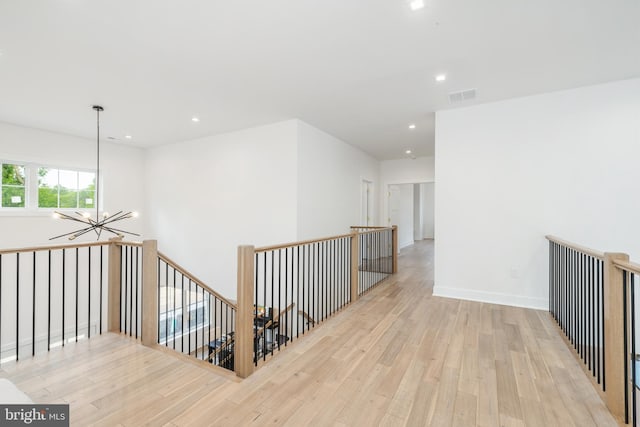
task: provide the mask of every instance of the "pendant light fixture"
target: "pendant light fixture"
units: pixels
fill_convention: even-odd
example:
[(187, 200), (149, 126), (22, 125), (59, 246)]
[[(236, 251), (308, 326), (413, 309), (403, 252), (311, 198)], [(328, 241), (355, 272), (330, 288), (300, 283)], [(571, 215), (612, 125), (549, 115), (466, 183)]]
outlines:
[(50, 238), (50, 240), (66, 237), (70, 240), (73, 240), (80, 236), (91, 232), (95, 232), (99, 241), (103, 231), (117, 236), (122, 238), (126, 234), (136, 236), (140, 234), (130, 232), (117, 228), (113, 227), (112, 223), (137, 216), (136, 212), (128, 212), (120, 211), (113, 215), (104, 212), (101, 217), (99, 208), (100, 200), (99, 194), (100, 184), (100, 112), (104, 111), (103, 106), (95, 105), (91, 108), (96, 111), (97, 121), (97, 136), (96, 141), (97, 147), (96, 154), (97, 158), (96, 163), (95, 188), (95, 198), (96, 215), (94, 220), (89, 212), (75, 212), (76, 216), (56, 211), (54, 213), (54, 217), (77, 222), (83, 224), (80, 229)]

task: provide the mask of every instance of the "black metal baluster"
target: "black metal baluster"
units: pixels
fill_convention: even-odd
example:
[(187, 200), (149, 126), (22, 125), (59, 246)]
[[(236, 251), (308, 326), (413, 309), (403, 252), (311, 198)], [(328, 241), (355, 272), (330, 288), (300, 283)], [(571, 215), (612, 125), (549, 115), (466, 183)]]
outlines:
[(128, 288), (128, 274), (127, 276), (128, 268), (128, 260), (129, 258), (128, 253), (129, 249), (128, 246), (123, 246), (124, 250), (124, 254), (123, 259), (124, 267), (121, 273), (121, 282), (123, 282), (123, 287), (124, 297), (120, 305), (121, 311), (120, 315), (124, 318), (124, 330), (121, 330), (121, 332), (127, 333), (128, 326), (127, 325), (127, 310)]
[(100, 270), (99, 286), (100, 290), (99, 301), (99, 329), (101, 335), (102, 333), (103, 311), (102, 307), (103, 303), (103, 250), (103, 246), (100, 246), (100, 267), (99, 272)]
[(158, 258), (157, 263), (157, 272), (158, 282), (157, 286), (158, 290), (157, 295), (157, 313), (158, 325), (157, 342), (160, 343), (160, 304), (161, 282), (161, 260), (162, 259)]
[[(294, 302), (294, 258), (295, 250), (293, 246), (291, 249), (291, 275), (290, 279), (291, 289), (291, 310), (287, 311), (287, 319), (289, 328), (287, 336), (293, 341), (293, 332), (294, 316), (298, 307)], [(291, 312), (291, 319), (289, 322), (289, 311)], [(287, 340), (285, 340), (285, 347), (287, 344)]]
[[(267, 252), (264, 252), (263, 261), (264, 261), (263, 266), (264, 272), (263, 293), (264, 317), (267, 317), (268, 313), (267, 302)], [(263, 361), (267, 360), (266, 359), (266, 319), (262, 328), (262, 349)], [(273, 250), (271, 253), (272, 261), (273, 266)]]
[[(284, 328), (285, 333), (287, 332), (287, 328), (288, 310), (287, 311), (288, 303), (288, 248), (285, 248), (285, 282), (284, 286), (285, 294), (284, 306), (285, 311)], [(281, 320), (278, 323), (278, 336), (277, 340), (278, 344), (278, 349), (280, 349), (280, 328)], [(280, 307), (280, 311), (282, 310)], [(285, 344), (286, 346), (286, 341)]]
[(205, 353), (205, 338), (204, 340), (205, 334), (205, 312), (205, 291), (203, 287), (202, 290), (202, 332), (201, 330), (202, 336), (202, 360), (206, 359), (205, 358), (204, 351)]
[[(48, 306), (47, 310), (48, 316), (47, 325), (47, 351), (50, 351), (51, 331), (51, 249), (48, 252)], [(1, 281), (0, 283), (0, 293), (1, 291)], [(1, 274), (1, 266), (0, 268), (0, 276)], [(0, 299), (0, 307), (1, 305), (1, 297)], [(0, 341), (0, 348), (1, 346), (1, 339)], [(0, 312), (0, 318), (1, 316), (1, 310)], [(1, 264), (1, 257), (0, 262)]]
[[(208, 342), (210, 345), (211, 341), (211, 302), (212, 294), (208, 293), (207, 294), (208, 298), (207, 299), (207, 308), (208, 306), (207, 315), (208, 336)], [(209, 345), (207, 345), (207, 359), (209, 359)]]
[[(217, 328), (217, 312), (218, 298), (214, 296), (214, 309), (213, 313), (214, 329), (214, 339), (218, 339)], [(254, 328), (254, 364), (258, 365), (257, 364), (257, 358), (255, 353), (257, 349), (256, 350), (255, 343), (255, 339), (256, 333)], [(219, 339), (222, 346), (222, 333), (221, 332)], [(215, 362), (215, 358), (216, 356), (214, 354), (214, 358), (213, 363), (216, 364)], [(219, 366), (219, 357), (218, 359), (218, 363), (217, 363)], [(254, 322), (254, 326), (255, 326), (255, 320)], [(217, 349), (214, 350), (217, 351)], [(257, 258), (257, 253), (256, 256)]]
[(19, 344), (20, 346), (19, 337), (19, 275), (20, 271), (19, 266), (20, 265), (19, 260), (20, 255), (19, 251), (16, 255), (16, 361), (20, 360), (19, 359)]
[(629, 271), (630, 279), (630, 296), (631, 312), (630, 310), (631, 318), (631, 347), (632, 361), (631, 359), (632, 367), (632, 414), (633, 426), (636, 427), (636, 361), (635, 338), (635, 323), (636, 319), (635, 312), (634, 281), (634, 274)]
[[(296, 280), (296, 308), (294, 312), (297, 313), (300, 309), (300, 284), (301, 280), (300, 259), (300, 246), (297, 246), (297, 255), (296, 259), (297, 261)], [(296, 325), (296, 340), (299, 336), (300, 326), (300, 315), (295, 313)], [(303, 307), (304, 305), (304, 298), (303, 300)], [(293, 340), (293, 333), (292, 338)]]
[(66, 259), (66, 249), (63, 249), (62, 252), (62, 345), (64, 348), (65, 342), (65, 281)]
[(173, 268), (173, 309), (172, 314), (173, 314), (172, 318), (173, 340), (172, 346), (175, 351), (175, 343), (176, 339), (175, 335), (176, 331), (176, 321), (175, 323), (176, 315), (176, 270), (177, 269)]
[(139, 247), (136, 247), (135, 252), (136, 250), (135, 260), (136, 258), (135, 271), (136, 271), (135, 278), (135, 290), (136, 288), (135, 297), (135, 338), (138, 339), (138, 335), (139, 323), (141, 327), (141, 322), (139, 322), (138, 314), (139, 294), (140, 291), (139, 286), (139, 279), (140, 275), (139, 266)]
[(601, 355), (600, 314), (600, 295), (599, 291), (597, 269), (599, 262), (598, 260), (594, 259), (595, 264), (594, 269), (594, 292), (596, 297), (595, 306), (595, 320), (597, 342), (593, 344), (597, 346), (595, 352), (595, 375), (597, 379), (597, 383), (600, 384), (600, 371)]
[(133, 270), (134, 272), (133, 263), (133, 256), (134, 248), (130, 246), (129, 251), (129, 284), (130, 288), (129, 305), (129, 336), (133, 336), (133, 327), (134, 329), (133, 320), (133, 303), (134, 299), (133, 297), (134, 293), (134, 289)]
[[(169, 264), (165, 262), (164, 267), (164, 346), (169, 348)], [(191, 280), (189, 280), (189, 293), (191, 293)], [(189, 353), (191, 353), (191, 344), (189, 344)], [(191, 330), (189, 330), (189, 338), (191, 338)], [(191, 310), (191, 304), (189, 304), (189, 310)], [(188, 322), (191, 323), (191, 321)]]
[(0, 364), (1, 366), (2, 354), (2, 255), (0, 252)]
[(603, 323), (602, 330), (602, 383), (603, 391), (607, 392), (606, 391), (605, 358), (605, 348), (606, 342), (605, 338), (604, 317), (604, 307), (605, 303), (604, 298), (604, 261), (599, 261), (598, 266), (598, 273), (601, 289), (602, 299), (601, 314), (601, 318)]
[(594, 280), (593, 269), (593, 257), (590, 257), (589, 268), (589, 278), (590, 276), (589, 285), (589, 348), (589, 370), (591, 371), (593, 368), (593, 359), (595, 343), (595, 330), (593, 322), (595, 315), (594, 309), (595, 305), (593, 295), (593, 284)]
[(191, 278), (189, 278), (189, 282), (188, 299), (187, 313), (188, 319), (188, 353), (190, 356), (191, 352), (191, 322), (192, 324), (191, 315), (191, 282), (192, 284)]
[(88, 250), (88, 317), (87, 334), (87, 338), (90, 339), (91, 333), (91, 277), (91, 245), (87, 248)]
[(78, 312), (79, 306), (78, 302), (79, 292), (79, 248), (76, 248), (75, 255), (76, 253), (75, 260), (75, 317), (75, 341), (78, 342)]
[(32, 305), (32, 357), (35, 356), (35, 326), (36, 318), (35, 314), (36, 310), (36, 253), (37, 252), (33, 251), (33, 259), (32, 274), (33, 282)]
[(578, 306), (576, 298), (576, 291), (577, 287), (576, 283), (577, 271), (578, 263), (576, 262), (578, 253), (575, 251), (571, 251), (571, 340), (573, 343), (573, 349), (576, 350), (578, 349), (578, 343), (576, 329), (577, 311), (576, 309)]
[(553, 316), (553, 267), (554, 269), (553, 260), (553, 242), (549, 239), (549, 311)]
[[(258, 331), (257, 324), (259, 301), (259, 273), (260, 269), (259, 260), (259, 254), (255, 252), (255, 279), (254, 283), (255, 287), (254, 299), (253, 320), (254, 340), (253, 347), (254, 361), (254, 365), (257, 366), (258, 354)], [(214, 331), (215, 329), (215, 325), (216, 319), (214, 315)], [(215, 311), (215, 305), (214, 308)]]
[(184, 353), (184, 339), (185, 329), (184, 324), (186, 319), (188, 315), (188, 309), (185, 308), (185, 303), (184, 280), (184, 274), (181, 273), (181, 310), (182, 314), (181, 325), (180, 324), (181, 330), (181, 352)]
[(627, 273), (624, 269), (622, 272), (623, 276), (623, 338), (624, 342), (623, 344), (624, 348), (623, 352), (624, 362), (624, 370), (625, 388), (624, 392), (625, 408), (625, 424), (628, 424), (629, 420), (628, 401), (629, 398), (628, 393), (628, 382), (629, 378), (628, 369), (628, 361), (629, 357), (628, 348), (628, 337), (627, 330), (628, 326), (627, 315), (628, 310), (627, 299), (627, 294), (628, 290), (627, 285)]

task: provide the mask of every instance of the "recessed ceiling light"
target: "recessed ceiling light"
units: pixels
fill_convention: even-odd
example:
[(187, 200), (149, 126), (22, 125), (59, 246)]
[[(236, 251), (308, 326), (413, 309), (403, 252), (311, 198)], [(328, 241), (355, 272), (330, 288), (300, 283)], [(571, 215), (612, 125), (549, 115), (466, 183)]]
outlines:
[(410, 9), (414, 11), (424, 8), (424, 1), (422, 0), (412, 0), (410, 3)]
[(132, 139), (132, 136), (130, 135), (125, 135), (125, 138), (128, 139)]
[(406, 154), (410, 154), (413, 152), (410, 150), (406, 150), (405, 152)]
[(446, 80), (446, 75), (444, 74), (440, 74), (435, 77), (435, 80), (438, 82), (442, 82)]
[(191, 121), (192, 120), (194, 122), (198, 122), (201, 120), (197, 117), (192, 117)]
[(416, 127), (416, 125), (414, 124), (410, 124), (409, 127), (409, 129), (415, 129)]

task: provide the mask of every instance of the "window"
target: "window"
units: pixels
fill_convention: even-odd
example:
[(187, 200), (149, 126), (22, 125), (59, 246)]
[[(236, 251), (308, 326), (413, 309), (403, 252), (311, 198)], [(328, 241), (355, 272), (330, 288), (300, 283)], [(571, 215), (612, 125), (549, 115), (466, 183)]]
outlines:
[(21, 165), (6, 163), (2, 163), (2, 198), (1, 207), (14, 208), (24, 208), (26, 204), (26, 187), (25, 166)]
[[(174, 335), (178, 338), (185, 334), (199, 330), (209, 324), (208, 316), (209, 314), (208, 306), (203, 300), (190, 304), (186, 320), (183, 318), (183, 311), (182, 307), (177, 307), (160, 313), (159, 322), (159, 342), (163, 343), (172, 340)], [(183, 322), (188, 323), (185, 327), (183, 332)], [(180, 299), (180, 289), (176, 293)]]
[(30, 215), (39, 211), (44, 211), (50, 209), (88, 209), (95, 208), (96, 199), (95, 182), (96, 175), (94, 171), (87, 171), (57, 168), (19, 161), (0, 159), (0, 166), (2, 170), (2, 179), (0, 183), (1, 196), (0, 203), (0, 212), (11, 215)]
[(38, 208), (90, 208), (94, 207), (95, 195), (95, 174), (91, 172), (86, 172), (40, 167), (38, 170)]

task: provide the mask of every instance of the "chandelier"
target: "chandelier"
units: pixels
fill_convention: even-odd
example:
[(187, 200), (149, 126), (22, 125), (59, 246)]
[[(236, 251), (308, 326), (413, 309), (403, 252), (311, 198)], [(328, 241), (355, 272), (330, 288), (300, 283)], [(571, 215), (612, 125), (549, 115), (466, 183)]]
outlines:
[(96, 213), (94, 219), (89, 212), (75, 212), (75, 215), (70, 215), (66, 213), (57, 211), (53, 214), (54, 218), (58, 218), (73, 221), (82, 224), (79, 229), (50, 238), (50, 240), (66, 237), (71, 240), (90, 232), (95, 232), (98, 240), (100, 239), (102, 232), (110, 233), (122, 238), (126, 234), (136, 236), (140, 234), (130, 232), (114, 227), (113, 224), (122, 220), (139, 216), (135, 212), (131, 212), (120, 211), (113, 215), (109, 215), (106, 211), (100, 216), (99, 202), (100, 203), (99, 191), (100, 163), (100, 112), (104, 111), (103, 106), (95, 105), (91, 108), (96, 111), (97, 119), (97, 136), (96, 141), (97, 147), (96, 154), (97, 158), (96, 165), (95, 188), (95, 201)]

